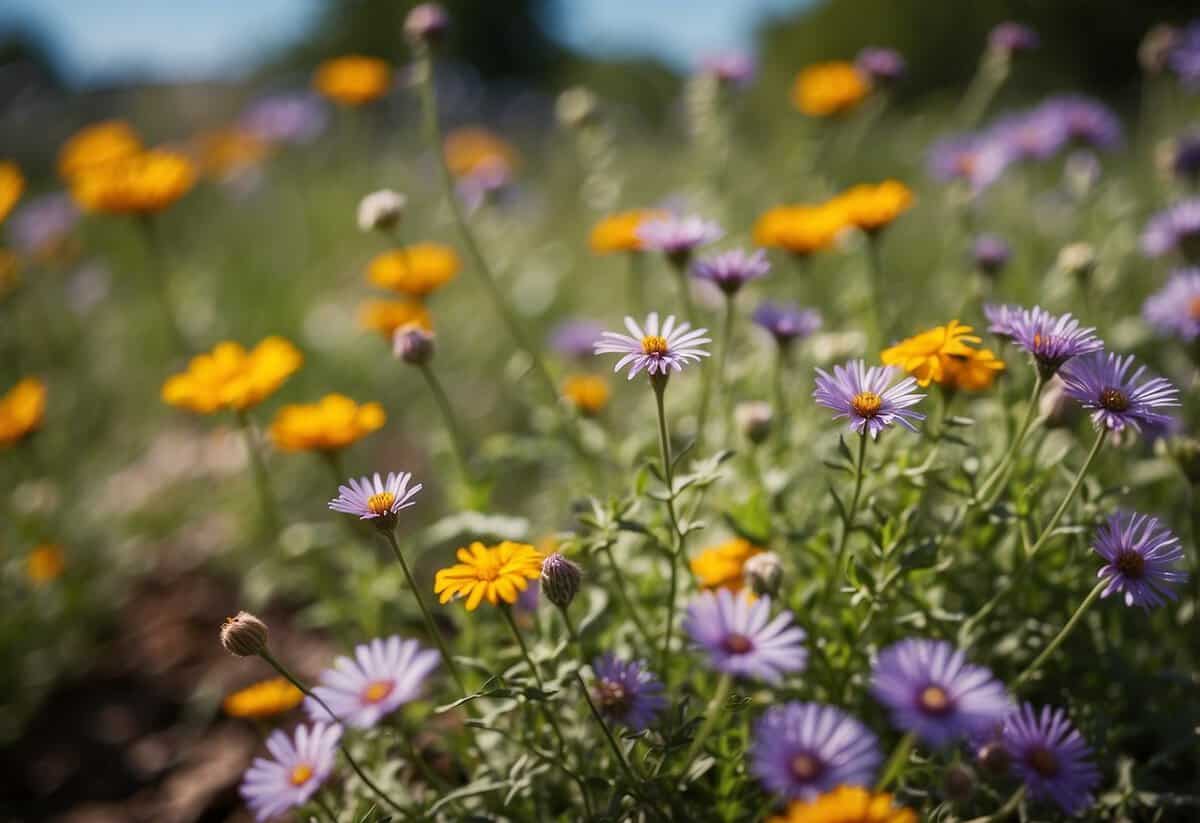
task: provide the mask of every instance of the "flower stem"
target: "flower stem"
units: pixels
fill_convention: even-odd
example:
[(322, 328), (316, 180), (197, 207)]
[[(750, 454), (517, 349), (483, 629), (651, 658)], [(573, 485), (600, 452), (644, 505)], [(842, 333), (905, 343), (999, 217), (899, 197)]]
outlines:
[(874, 341), (882, 346), (885, 341), (887, 332), (884, 321), (879, 296), (883, 279), (883, 271), (881, 249), (881, 235), (877, 232), (868, 232), (867, 237), (867, 254), (868, 260), (867, 283), (868, 299), (873, 328)]
[(855, 484), (850, 504), (834, 555), (834, 565), (825, 592), (825, 598), (826, 602), (832, 599), (844, 574), (845, 554), (849, 535), (857, 514), (864, 477), (865, 457), (867, 442), (869, 438), (864, 432), (860, 437), (855, 473)]
[(975, 500), (980, 502), (985, 507), (989, 507), (994, 501), (992, 494), (993, 488), (1007, 471), (1010, 465), (1014, 460), (1030, 429), (1038, 408), (1040, 396), (1045, 384), (1039, 371), (1035, 376), (1034, 386), (1028, 403), (1025, 415), (1007, 451), (985, 479), (975, 496)]
[(772, 370), (772, 384), (775, 408), (774, 421), (776, 443), (781, 447), (785, 446), (787, 442), (788, 410), (784, 379), (784, 375), (789, 359), (789, 348), (784, 345), (777, 345)]
[(611, 544), (604, 545), (604, 552), (608, 559), (613, 573), (617, 594), (644, 642), (651, 645), (650, 634), (634, 606), (633, 600), (628, 593), (626, 580), (613, 554)]
[(1100, 596), (1107, 584), (1108, 580), (1102, 580), (1096, 584), (1088, 595), (1078, 607), (1064, 626), (1038, 656), (1016, 679), (1012, 686), (1013, 691), (1019, 689), (1041, 666), (1057, 649), (1076, 626), (1086, 612)]
[(442, 656), (456, 684), (464, 695), (470, 694), (446, 646), (445, 642), (419, 589), (393, 532), (387, 529), (383, 532), (387, 541), (401, 566), (407, 582), (421, 610), (428, 631), (437, 645)]
[[(503, 604), (500, 608), (516, 640), (523, 658), (531, 671), (540, 691), (545, 692), (547, 691), (539, 670), (532, 658), (522, 635), (516, 623), (510, 606)], [(560, 750), (565, 756), (566, 742), (555, 717), (544, 702), (539, 702), (539, 706), (550, 725), (557, 739)]]
[(901, 777), (906, 767), (912, 750), (916, 741), (916, 733), (910, 731), (902, 737), (886, 764), (881, 777), (875, 787), (876, 792), (885, 791), (893, 782)]
[(137, 220), (140, 228), (150, 261), (149, 279), (153, 281), (151, 288), (155, 295), (164, 327), (171, 342), (181, 354), (186, 354), (192, 349), (178, 322), (170, 297), (165, 262), (165, 255), (153, 216), (146, 215)]
[(246, 410), (242, 409), (237, 411), (238, 424), (243, 436), (250, 461), (254, 480), (260, 504), (264, 524), (273, 536), (277, 536), (281, 524), (265, 461), (259, 448), (253, 425)]
[(719, 680), (715, 691), (706, 709), (705, 718), (685, 756), (680, 775), (686, 775), (692, 764), (715, 725), (719, 711), (726, 701), (732, 686), (733, 676), (728, 673), (724, 673)]
[(670, 667), (671, 644), (678, 586), (678, 568), (683, 546), (683, 541), (675, 508), (675, 492), (673, 478), (673, 463), (664, 405), (666, 379), (651, 380), (655, 392), (663, 479), (667, 486), (667, 494), (666, 505), (671, 525), (674, 545), (671, 550), (671, 564), (666, 627), (662, 652), (664, 677), (669, 677)]
[(427, 383), (441, 414), (452, 443), (452, 447), (463, 482), (470, 484), (472, 477), (469, 458), (470, 453), (465, 436), (444, 388), (429, 364), (421, 364), (418, 368)]
[[(702, 439), (708, 418), (714, 379), (721, 388), (723, 398), (728, 397), (730, 393), (726, 390), (726, 372), (729, 350), (731, 346), (735, 317), (735, 302), (732, 295), (726, 295), (721, 340), (715, 369), (704, 369), (702, 379), (702, 392), (696, 433), (698, 441)], [(728, 436), (728, 411), (721, 401), (718, 412), (722, 419), (723, 439)]]

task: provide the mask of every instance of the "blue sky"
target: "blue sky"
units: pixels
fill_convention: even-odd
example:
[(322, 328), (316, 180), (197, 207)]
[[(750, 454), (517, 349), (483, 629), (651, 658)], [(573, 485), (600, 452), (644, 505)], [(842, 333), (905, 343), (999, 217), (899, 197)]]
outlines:
[[(0, 0), (0, 30), (21, 23), (45, 34), (72, 81), (83, 86), (94, 79), (143, 70), (160, 80), (216, 79), (236, 77), (262, 55), (304, 34), (322, 5), (321, 0)], [(754, 26), (766, 16), (805, 6), (806, 0), (552, 0), (546, 28), (565, 44), (597, 56), (653, 56), (686, 70), (706, 53), (733, 48), (750, 48)]]

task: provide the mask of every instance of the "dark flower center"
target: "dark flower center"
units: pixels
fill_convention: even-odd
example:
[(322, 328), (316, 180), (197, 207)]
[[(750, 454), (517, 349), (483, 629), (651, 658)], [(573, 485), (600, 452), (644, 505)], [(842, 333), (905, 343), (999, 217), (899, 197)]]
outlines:
[(791, 773), (799, 781), (812, 781), (819, 777), (825, 768), (819, 759), (808, 753), (799, 753), (792, 757), (789, 764)]
[(1044, 747), (1036, 747), (1027, 754), (1027, 764), (1039, 775), (1048, 779), (1056, 776), (1060, 770), (1058, 760), (1054, 753)]
[(621, 683), (605, 679), (598, 682), (595, 691), (595, 698), (602, 708), (613, 714), (622, 714), (629, 708), (632, 696)]
[(1122, 549), (1116, 557), (1114, 564), (1123, 577), (1136, 579), (1140, 578), (1144, 575), (1145, 565), (1145, 560), (1143, 555), (1131, 549)]
[(644, 354), (651, 355), (662, 355), (666, 353), (668, 349), (667, 341), (664, 336), (654, 335), (647, 335), (642, 338), (641, 345)]
[(944, 689), (936, 685), (930, 685), (922, 689), (918, 697), (918, 703), (921, 710), (927, 714), (936, 715), (946, 715), (954, 708), (950, 697)]
[(1128, 410), (1130, 404), (1129, 399), (1126, 394), (1119, 389), (1109, 387), (1105, 387), (1100, 394), (1100, 404), (1104, 409), (1114, 412), (1123, 412)]
[(1007, 774), (1010, 763), (1010, 757), (1008, 752), (1000, 743), (989, 743), (978, 752), (978, 759), (981, 766), (990, 773), (998, 775)]
[(880, 395), (874, 392), (866, 391), (856, 394), (851, 400), (851, 407), (860, 417), (871, 418), (878, 414), (882, 406), (882, 399)]
[(724, 650), (731, 654), (744, 654), (750, 652), (754, 647), (752, 641), (744, 635), (736, 633), (731, 633), (724, 639), (723, 644)]

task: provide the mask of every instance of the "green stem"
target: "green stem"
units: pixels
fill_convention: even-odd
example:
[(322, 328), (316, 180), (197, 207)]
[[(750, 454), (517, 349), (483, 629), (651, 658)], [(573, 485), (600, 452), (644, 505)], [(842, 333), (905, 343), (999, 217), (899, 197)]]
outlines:
[(324, 813), (330, 822), (331, 823), (337, 823), (337, 815), (335, 811), (320, 793), (314, 795), (313, 799), (316, 804)]
[(153, 217), (148, 215), (137, 219), (150, 260), (148, 268), (149, 279), (152, 280), (151, 289), (157, 302), (164, 327), (173, 344), (182, 355), (191, 351), (191, 346), (179, 323), (170, 298), (168, 279), (166, 273), (166, 256)]
[[(723, 399), (728, 398), (732, 393), (726, 382), (727, 361), (732, 343), (735, 320), (735, 302), (732, 295), (726, 295), (720, 347), (715, 372), (715, 377)], [(714, 369), (704, 369), (704, 391), (702, 397), (697, 433), (698, 439), (702, 434), (707, 420)], [(719, 412), (721, 417), (722, 435), (723, 440), (728, 439), (728, 421), (729, 411), (725, 402), (718, 402)]]
[(628, 593), (626, 580), (613, 554), (611, 544), (607, 544), (602, 548), (609, 561), (613, 573), (617, 594), (626, 610), (629, 614), (642, 639), (647, 645), (651, 645), (650, 634), (634, 606), (633, 600)]
[(726, 673), (720, 677), (715, 691), (706, 709), (705, 718), (685, 756), (680, 775), (686, 775), (692, 764), (715, 725), (720, 710), (727, 700), (733, 681), (733, 675)]
[(465, 695), (470, 694), (446, 646), (443, 638), (423, 597), (397, 541), (394, 533), (390, 530), (384, 530), (383, 534), (400, 564), (408, 584), (421, 610), (428, 631), (437, 645), (444, 661), (460, 691)]
[(281, 522), (271, 487), (269, 476), (265, 461), (259, 448), (253, 425), (246, 410), (242, 409), (237, 411), (237, 420), (244, 439), (260, 504), (263, 520), (272, 536), (277, 536), (280, 529)]
[(901, 777), (907, 766), (910, 754), (916, 742), (915, 732), (908, 732), (899, 742), (891, 755), (875, 788), (876, 793), (885, 791), (893, 782)]
[(668, 256), (667, 260), (675, 276), (681, 303), (686, 320), (694, 326), (695, 322), (695, 311), (691, 293), (688, 272), (688, 268), (690, 256), (685, 254), (679, 257)]
[(975, 499), (986, 507), (990, 506), (994, 501), (991, 494), (993, 487), (1007, 471), (1008, 467), (1015, 459), (1029, 431), (1038, 410), (1040, 397), (1045, 384), (1039, 371), (1036, 375), (1033, 389), (1029, 399), (1025, 415), (1006, 453), (989, 474), (977, 491)]
[(679, 524), (674, 504), (675, 496), (671, 447), (667, 425), (664, 404), (666, 381), (665, 376), (658, 379), (652, 378), (652, 385), (655, 392), (659, 434), (660, 455), (663, 477), (667, 486), (667, 497), (666, 504), (672, 530), (671, 564), (666, 627), (662, 652), (664, 677), (669, 677), (670, 665), (671, 645), (678, 587), (678, 568), (683, 546)]
[[(511, 608), (506, 604), (502, 604), (500, 609), (506, 620), (518, 645), (523, 658), (531, 671), (540, 691), (544, 693), (547, 691), (539, 670), (532, 657), (512, 614)], [(544, 702), (539, 701), (539, 706), (550, 725), (558, 741), (560, 752), (565, 753), (566, 745), (565, 738), (554, 715)]]
[(855, 473), (855, 484), (850, 504), (834, 555), (834, 565), (825, 592), (825, 602), (832, 599), (844, 574), (845, 554), (849, 535), (852, 529), (857, 513), (864, 477), (865, 457), (868, 435), (863, 432), (860, 437)]
[(868, 298), (873, 327), (873, 340), (881, 346), (885, 344), (887, 331), (879, 297), (883, 281), (884, 283), (881, 250), (880, 251), (881, 235), (879, 231), (867, 233), (867, 252), (868, 260), (867, 283)]
[(627, 300), (631, 311), (636, 312), (638, 316), (644, 316), (646, 312), (645, 289), (644, 253), (639, 251), (630, 251), (628, 255), (627, 290)]
[(469, 450), (465, 436), (444, 388), (429, 364), (425, 363), (418, 366), (436, 402), (451, 440), (453, 451), (464, 483), (470, 484), (472, 477), (470, 467)]
[(990, 815), (974, 818), (965, 823), (998, 823), (1012, 814), (1018, 807), (1025, 795), (1026, 790), (1026, 786), (1020, 786), (1002, 806)]
[(1108, 580), (1102, 580), (1096, 584), (1065, 625), (1038, 656), (1015, 680), (1012, 687), (1013, 691), (1018, 690), (1046, 661), (1053, 654), (1066, 638), (1074, 629), (1085, 613), (1099, 597), (1108, 584)]
[(788, 409), (784, 381), (784, 374), (788, 362), (789, 348), (785, 345), (777, 345), (772, 370), (772, 384), (775, 408), (774, 412), (775, 439), (777, 444), (782, 447), (787, 444)]

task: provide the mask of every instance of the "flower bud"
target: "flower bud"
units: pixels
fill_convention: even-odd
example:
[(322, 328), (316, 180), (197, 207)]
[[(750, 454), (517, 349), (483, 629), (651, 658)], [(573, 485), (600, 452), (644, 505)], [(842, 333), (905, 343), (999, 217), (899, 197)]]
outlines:
[(1168, 24), (1159, 24), (1152, 27), (1143, 38), (1138, 50), (1138, 60), (1144, 72), (1151, 75), (1159, 74), (1166, 69), (1171, 54), (1178, 40), (1179, 32), (1175, 27)]
[(434, 353), (434, 333), (414, 324), (406, 324), (396, 330), (393, 340), (393, 350), (395, 356), (412, 365), (423, 365), (429, 362)]
[(943, 776), (943, 790), (946, 797), (953, 802), (961, 803), (969, 799), (973, 793), (975, 782), (975, 776), (972, 770), (963, 764), (953, 764), (947, 768)]
[(384, 189), (367, 194), (360, 202), (357, 211), (357, 220), (360, 230), (365, 232), (390, 229), (397, 225), (403, 216), (407, 201), (405, 195), (388, 189)]
[(439, 3), (423, 3), (412, 8), (405, 19), (404, 28), (405, 34), (412, 43), (435, 43), (441, 39), (449, 25), (449, 18), (445, 10)]
[(543, 560), (541, 575), (541, 590), (548, 600), (560, 608), (567, 608), (575, 597), (579, 590), (582, 576), (580, 567), (558, 552), (553, 552)]
[(236, 656), (244, 657), (258, 655), (267, 649), (268, 627), (259, 619), (246, 611), (239, 611), (237, 615), (226, 619), (221, 629), (221, 642), (226, 651)]
[(1007, 749), (999, 742), (989, 742), (978, 749), (976, 757), (981, 768), (990, 775), (1000, 777), (1007, 775), (1012, 759)]
[(1007, 264), (1011, 256), (1011, 250), (1005, 239), (993, 234), (981, 234), (975, 240), (972, 247), (972, 255), (974, 264), (980, 272), (990, 277), (998, 275)]
[(783, 571), (781, 560), (775, 552), (767, 551), (755, 555), (747, 559), (743, 567), (743, 574), (745, 583), (756, 595), (774, 597), (778, 592), (782, 581)]
[(1059, 269), (1080, 278), (1086, 278), (1094, 269), (1096, 265), (1096, 254), (1094, 248), (1088, 243), (1079, 242), (1070, 244), (1062, 248), (1058, 255), (1056, 264)]
[(760, 401), (739, 403), (735, 408), (735, 420), (740, 431), (752, 444), (760, 444), (768, 438), (773, 426), (773, 409), (770, 404)]
[(597, 98), (593, 92), (583, 86), (577, 86), (565, 90), (558, 96), (555, 107), (556, 116), (560, 124), (568, 128), (578, 128), (590, 122), (596, 114), (597, 108)]

